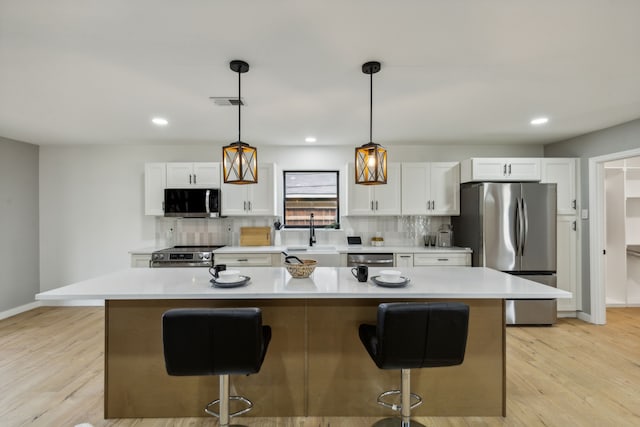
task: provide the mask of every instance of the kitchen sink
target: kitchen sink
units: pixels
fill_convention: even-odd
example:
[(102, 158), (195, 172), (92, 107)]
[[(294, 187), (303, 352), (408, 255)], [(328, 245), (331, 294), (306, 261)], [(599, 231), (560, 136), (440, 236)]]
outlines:
[(336, 252), (336, 247), (328, 245), (317, 245), (312, 247), (308, 246), (291, 246), (286, 248), (287, 253), (298, 252), (306, 252), (310, 253), (317, 252)]

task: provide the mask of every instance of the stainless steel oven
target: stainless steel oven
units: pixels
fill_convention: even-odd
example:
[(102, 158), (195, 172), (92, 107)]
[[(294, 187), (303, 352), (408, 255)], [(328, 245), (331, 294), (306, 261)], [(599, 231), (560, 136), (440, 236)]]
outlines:
[(215, 245), (213, 246), (177, 246), (153, 252), (151, 257), (150, 266), (154, 268), (161, 267), (209, 267), (213, 266), (213, 262), (214, 256), (213, 251), (225, 245)]

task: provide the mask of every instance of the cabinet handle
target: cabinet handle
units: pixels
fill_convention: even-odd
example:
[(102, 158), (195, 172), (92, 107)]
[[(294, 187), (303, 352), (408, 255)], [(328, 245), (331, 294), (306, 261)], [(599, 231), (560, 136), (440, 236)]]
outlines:
[(375, 202), (376, 210), (378, 210), (378, 201)]
[(577, 201), (575, 198), (572, 202), (572, 208), (575, 209), (577, 208)]
[(246, 211), (247, 211), (247, 203), (245, 200), (243, 203), (243, 210)]
[(577, 229), (577, 223), (578, 222), (574, 221), (572, 223), (572, 230), (576, 231)]
[(374, 208), (374, 201), (371, 201), (371, 209), (373, 212)]
[(241, 259), (237, 259), (237, 262), (248, 262), (248, 259), (247, 258), (243, 258)]
[(503, 176), (506, 175), (507, 171), (507, 164), (504, 164), (503, 167)]
[(192, 176), (193, 175), (189, 174), (189, 184), (192, 184)]
[(400, 258), (410, 258), (410, 255), (400, 255)]
[(445, 262), (450, 260), (447, 258), (438, 258), (437, 261), (440, 261)]
[(435, 201), (430, 202), (432, 203), (432, 210), (435, 210)]
[(195, 174), (193, 174), (193, 183), (196, 184), (197, 184), (197, 175)]
[(248, 210), (251, 211), (252, 209), (252, 205), (251, 201), (248, 201)]
[(508, 166), (508, 173), (509, 177), (511, 174), (512, 166), (510, 163)]

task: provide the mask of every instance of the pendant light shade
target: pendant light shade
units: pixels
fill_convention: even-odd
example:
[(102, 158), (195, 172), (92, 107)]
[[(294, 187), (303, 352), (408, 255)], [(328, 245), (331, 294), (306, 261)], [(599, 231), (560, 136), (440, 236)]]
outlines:
[(385, 148), (379, 144), (372, 142), (372, 107), (373, 103), (372, 99), (373, 89), (372, 76), (380, 70), (381, 66), (379, 62), (368, 62), (362, 65), (362, 72), (370, 75), (370, 142), (355, 149), (355, 180), (356, 184), (370, 185), (387, 184), (387, 153)]
[(224, 183), (233, 184), (254, 184), (258, 182), (257, 161), (257, 149), (241, 141), (241, 74), (246, 73), (249, 69), (248, 63), (239, 60), (235, 60), (230, 63), (231, 70), (238, 73), (238, 140), (235, 142), (223, 147), (223, 177)]

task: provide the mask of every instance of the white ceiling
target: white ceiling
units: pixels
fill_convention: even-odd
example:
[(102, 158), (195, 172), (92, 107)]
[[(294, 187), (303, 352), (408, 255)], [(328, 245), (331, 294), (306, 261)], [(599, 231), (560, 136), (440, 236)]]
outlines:
[[(237, 107), (215, 107), (209, 96), (237, 96), (237, 75), (229, 69), (229, 60), (244, 59), (252, 69), (242, 76), (242, 95), (248, 105), (242, 109), (242, 139), (256, 146), (303, 144), (305, 136), (317, 136), (318, 144), (359, 145), (369, 141), (369, 77), (361, 72), (363, 62), (379, 59), (383, 69), (373, 77), (373, 141), (388, 145), (459, 143), (547, 143), (640, 118), (640, 1), (634, 0), (483, 0), (397, 0), (184, 0), (92, 0), (0, 0), (0, 136), (38, 144), (138, 144), (234, 142), (237, 138)], [(532, 127), (528, 120), (543, 114), (551, 119), (545, 127)], [(154, 115), (168, 118), (169, 125), (160, 129), (149, 122)]]

